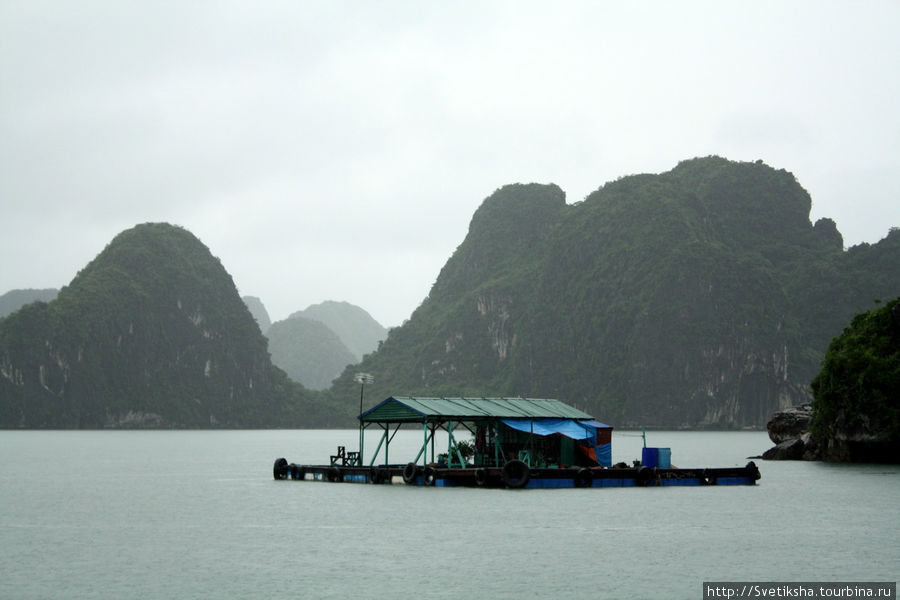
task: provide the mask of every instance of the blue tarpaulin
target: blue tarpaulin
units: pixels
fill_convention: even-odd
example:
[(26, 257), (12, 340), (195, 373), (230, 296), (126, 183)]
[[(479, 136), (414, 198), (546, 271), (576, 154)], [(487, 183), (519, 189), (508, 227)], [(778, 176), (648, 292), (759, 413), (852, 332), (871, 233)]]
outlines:
[(554, 434), (560, 434), (576, 440), (589, 440), (589, 446), (594, 449), (593, 455), (599, 465), (604, 466), (611, 466), (611, 443), (604, 443), (598, 444), (597, 429), (612, 429), (608, 425), (592, 420), (577, 421), (572, 419), (542, 419), (538, 420), (524, 419), (501, 419), (502, 423), (514, 429), (527, 433), (531, 433), (542, 436), (546, 436)]
[(577, 440), (592, 438), (596, 435), (596, 426), (580, 422), (570, 419), (542, 419), (538, 420), (520, 419), (501, 419), (501, 422), (514, 429), (528, 433), (533, 433), (537, 435), (546, 436), (558, 433)]
[(599, 465), (608, 467), (612, 465), (611, 443), (606, 443), (595, 447), (595, 453), (597, 461)]

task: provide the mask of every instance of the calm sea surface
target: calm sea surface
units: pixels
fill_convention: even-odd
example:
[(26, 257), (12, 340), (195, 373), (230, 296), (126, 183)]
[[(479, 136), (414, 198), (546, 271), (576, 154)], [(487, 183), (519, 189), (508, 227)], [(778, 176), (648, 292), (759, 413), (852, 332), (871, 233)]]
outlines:
[[(273, 481), (271, 464), (280, 456), (297, 463), (323, 463), (339, 443), (356, 448), (357, 431), (268, 431), (38, 432), (0, 431), (0, 599), (350, 598), (702, 598), (701, 581), (750, 580), (783, 581), (897, 581), (900, 568), (900, 467), (757, 461), (763, 477), (757, 486), (546, 490), (496, 490)], [(683, 467), (741, 465), (770, 446), (765, 432), (649, 432), (647, 445), (672, 447), (672, 464)], [(628, 432), (614, 433), (613, 460), (630, 462), (640, 456), (641, 439)], [(421, 432), (401, 432), (391, 447), (391, 462), (405, 462), (414, 456)]]

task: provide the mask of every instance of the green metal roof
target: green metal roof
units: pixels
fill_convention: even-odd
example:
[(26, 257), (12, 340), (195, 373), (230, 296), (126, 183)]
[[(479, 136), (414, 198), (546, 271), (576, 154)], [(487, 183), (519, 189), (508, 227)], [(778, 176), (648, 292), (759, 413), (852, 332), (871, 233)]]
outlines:
[(580, 419), (592, 419), (592, 416), (562, 402), (554, 399), (518, 398), (435, 398), (389, 397), (371, 409), (362, 413), (359, 417), (363, 422), (422, 422), (426, 420), (454, 419), (459, 420), (475, 420), (483, 418)]

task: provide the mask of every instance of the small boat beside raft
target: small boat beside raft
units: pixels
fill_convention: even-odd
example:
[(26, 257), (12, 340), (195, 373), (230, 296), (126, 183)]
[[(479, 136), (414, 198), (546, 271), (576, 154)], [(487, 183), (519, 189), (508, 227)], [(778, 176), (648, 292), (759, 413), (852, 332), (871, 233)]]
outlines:
[[(281, 457), (274, 462), (273, 473), (275, 480), (295, 480), (383, 484), (401, 482), (410, 485), (443, 487), (460, 486), (516, 489), (728, 485), (755, 485), (761, 475), (755, 463), (749, 462), (743, 467), (709, 468), (678, 468), (671, 465), (671, 453), (669, 448), (643, 448), (641, 460), (630, 465), (611, 463), (612, 427), (597, 421), (591, 416), (558, 400), (526, 398), (432, 398), (390, 397), (360, 415), (359, 451), (348, 451), (342, 445), (326, 464), (295, 464)], [(402, 427), (421, 427), (423, 444), (410, 462), (390, 462), (390, 443)], [(366, 431), (380, 433), (379, 440), (368, 461), (364, 460)], [(436, 451), (435, 437), (439, 431), (447, 434), (447, 446)]]

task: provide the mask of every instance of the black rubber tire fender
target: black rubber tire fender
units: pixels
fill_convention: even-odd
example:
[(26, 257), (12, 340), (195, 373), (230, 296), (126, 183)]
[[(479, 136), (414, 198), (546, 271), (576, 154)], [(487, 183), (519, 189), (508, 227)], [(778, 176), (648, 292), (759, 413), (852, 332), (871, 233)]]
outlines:
[(430, 486), (434, 486), (435, 484), (437, 473), (436, 468), (429, 466), (424, 469), (422, 477), (423, 485)]
[(502, 470), (502, 479), (505, 485), (511, 489), (519, 489), (525, 487), (528, 483), (530, 479), (530, 469), (522, 460), (513, 460), (506, 463)]
[(579, 470), (575, 475), (573, 479), (574, 485), (575, 487), (582, 488), (591, 487), (593, 480), (593, 473), (590, 468), (584, 467)]
[(371, 467), (369, 474), (369, 479), (372, 484), (378, 484), (382, 483), (384, 477), (382, 472), (380, 468), (376, 467)]
[(410, 462), (404, 468), (402, 476), (405, 483), (410, 485), (415, 483), (418, 473), (418, 466), (416, 463)]
[(273, 475), (275, 480), (283, 480), (287, 478), (288, 468), (288, 461), (284, 458), (279, 458), (275, 460), (273, 468)]
[(750, 473), (750, 477), (755, 481), (760, 480), (761, 476), (760, 472), (757, 466), (754, 461), (747, 462), (746, 468)]
[(653, 475), (652, 471), (649, 467), (643, 466), (638, 469), (635, 481), (637, 486), (641, 487), (645, 487), (649, 484), (651, 480)]
[(342, 479), (340, 470), (336, 467), (330, 467), (326, 473), (326, 477), (327, 481), (332, 482), (338, 482)]
[(475, 472), (475, 481), (478, 486), (484, 486), (487, 482), (488, 476), (486, 468), (478, 468)]

